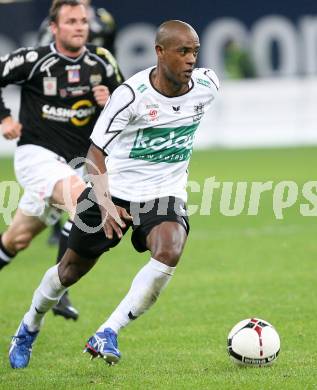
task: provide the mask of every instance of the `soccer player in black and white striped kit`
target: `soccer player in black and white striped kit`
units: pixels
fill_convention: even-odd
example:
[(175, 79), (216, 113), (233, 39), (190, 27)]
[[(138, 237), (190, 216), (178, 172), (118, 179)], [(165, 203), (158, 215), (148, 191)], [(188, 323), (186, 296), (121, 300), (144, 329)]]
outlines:
[[(9, 140), (19, 138), (14, 161), (16, 177), (23, 188), (24, 192), (12, 222), (6, 231), (0, 235), (0, 269), (6, 267), (18, 253), (29, 245), (34, 237), (49, 225), (54, 224), (61, 214), (61, 210), (53, 205), (59, 205), (69, 213), (69, 219), (65, 225), (60, 242), (58, 261), (62, 258), (67, 246), (67, 240), (74, 216), (76, 200), (86, 186), (80, 172), (84, 168), (68, 164), (75, 158), (86, 156), (90, 144), (89, 138), (96, 121), (109, 96), (122, 82), (122, 76), (114, 57), (104, 48), (86, 44), (89, 30), (87, 9), (80, 0), (55, 0), (50, 10), (51, 27), (55, 40), (50, 45), (37, 48), (23, 48), (0, 58), (0, 88), (10, 84), (21, 85), (21, 107), (18, 121), (11, 116), (10, 110), (6, 108), (0, 93), (0, 116), (2, 135)], [(53, 309), (55, 314), (59, 314), (67, 318), (77, 319), (79, 313), (70, 303), (67, 295), (63, 295), (59, 304)]]
[[(89, 27), (88, 42), (107, 49), (114, 55), (115, 51), (116, 23), (111, 13), (104, 8), (95, 8), (90, 0), (80, 0), (86, 6), (88, 15)], [(50, 18), (46, 17), (41, 24), (37, 39), (37, 46), (45, 46), (50, 44), (54, 39), (50, 26)], [(59, 220), (52, 227), (47, 241), (49, 245), (56, 245), (59, 243), (61, 231), (61, 225)]]

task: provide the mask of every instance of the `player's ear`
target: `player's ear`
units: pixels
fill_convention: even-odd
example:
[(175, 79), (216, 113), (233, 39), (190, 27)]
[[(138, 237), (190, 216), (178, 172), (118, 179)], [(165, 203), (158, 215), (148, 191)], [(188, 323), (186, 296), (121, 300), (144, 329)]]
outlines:
[(55, 22), (51, 22), (50, 25), (50, 29), (51, 33), (55, 36), (57, 28), (57, 24)]
[(162, 46), (158, 44), (155, 45), (155, 50), (158, 57), (160, 57), (163, 53), (164, 49), (163, 46)]

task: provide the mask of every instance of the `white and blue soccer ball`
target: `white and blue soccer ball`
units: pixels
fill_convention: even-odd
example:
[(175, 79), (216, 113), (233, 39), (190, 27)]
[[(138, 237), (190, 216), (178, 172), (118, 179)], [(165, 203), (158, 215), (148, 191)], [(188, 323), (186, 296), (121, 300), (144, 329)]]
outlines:
[(227, 345), (228, 353), (233, 362), (239, 365), (258, 367), (271, 365), (277, 358), (280, 350), (280, 338), (275, 328), (268, 322), (264, 320), (256, 318), (249, 318), (241, 321), (235, 325), (229, 333), (227, 341)]

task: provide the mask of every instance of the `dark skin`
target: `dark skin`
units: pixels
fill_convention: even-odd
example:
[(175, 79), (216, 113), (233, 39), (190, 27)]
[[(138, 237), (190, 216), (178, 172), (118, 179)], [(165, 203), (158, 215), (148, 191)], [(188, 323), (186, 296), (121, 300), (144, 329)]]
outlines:
[(156, 89), (166, 96), (175, 97), (183, 94), (188, 91), (191, 74), (195, 66), (200, 45), (198, 36), (192, 28), (186, 24), (181, 23), (177, 21), (171, 21), (163, 24), (157, 35), (155, 48), (158, 60), (156, 69), (151, 73), (152, 82)]
[[(182, 95), (188, 91), (191, 74), (196, 63), (199, 46), (199, 39), (195, 31), (187, 24), (177, 21), (170, 21), (161, 25), (157, 33), (155, 49), (157, 56), (157, 66), (151, 75), (151, 80), (155, 88), (164, 95), (172, 97)], [(91, 144), (87, 157), (91, 162), (87, 168), (89, 174), (95, 175), (94, 188), (98, 201), (104, 223), (103, 227), (106, 237), (111, 238), (115, 235), (122, 239), (122, 229), (132, 222), (132, 218), (123, 208), (112, 205), (106, 178), (107, 171), (103, 152)], [(147, 248), (151, 253), (152, 257), (168, 266), (175, 267), (179, 261), (185, 245), (187, 237), (184, 227), (177, 222), (165, 221), (156, 226), (151, 230), (146, 239)], [(68, 287), (75, 283), (93, 267), (97, 260), (84, 258), (69, 248), (59, 264), (58, 272), (62, 285)]]

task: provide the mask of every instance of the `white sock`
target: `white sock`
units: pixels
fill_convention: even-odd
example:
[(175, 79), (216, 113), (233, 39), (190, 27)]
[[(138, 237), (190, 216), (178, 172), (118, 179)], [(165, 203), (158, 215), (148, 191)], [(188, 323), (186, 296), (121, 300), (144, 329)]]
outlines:
[(61, 283), (58, 274), (58, 263), (46, 272), (39, 286), (35, 291), (33, 296), (32, 303), (29, 310), (25, 315), (23, 320), (26, 325), (31, 332), (38, 331), (42, 325), (46, 312), (50, 310), (59, 300), (61, 296), (62, 296), (66, 289)]
[(141, 269), (135, 277), (128, 293), (106, 322), (100, 326), (97, 332), (101, 332), (106, 328), (111, 328), (117, 333), (132, 320), (138, 317), (151, 307), (151, 306), (157, 299), (163, 289), (164, 289), (174, 273), (176, 267), (170, 267), (152, 258), (151, 258), (149, 262)]

